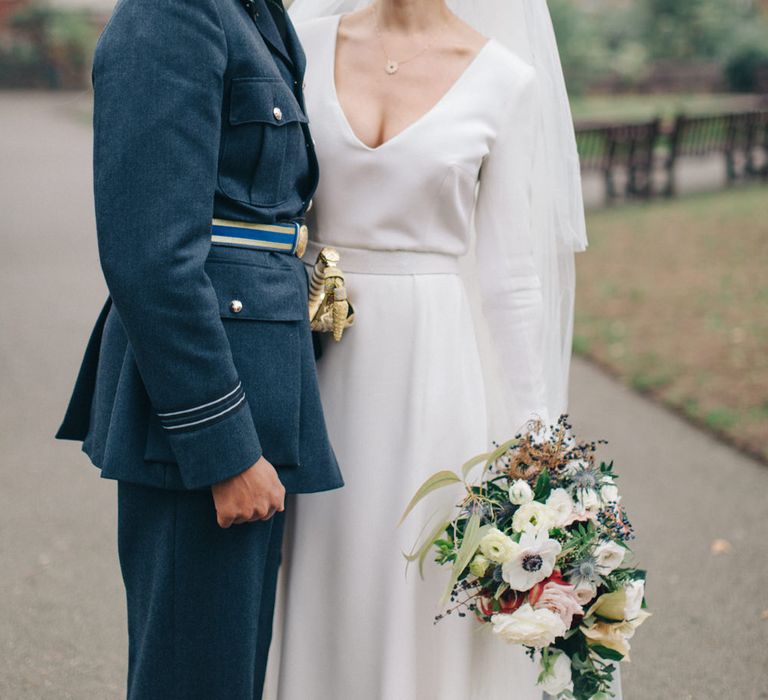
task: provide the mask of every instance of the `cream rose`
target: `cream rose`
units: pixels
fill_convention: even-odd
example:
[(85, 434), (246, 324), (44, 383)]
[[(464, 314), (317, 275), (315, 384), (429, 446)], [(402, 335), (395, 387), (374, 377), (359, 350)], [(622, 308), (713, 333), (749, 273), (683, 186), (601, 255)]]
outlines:
[(557, 488), (552, 491), (546, 502), (546, 504), (550, 511), (553, 522), (556, 526), (563, 527), (570, 524), (574, 509), (574, 503), (569, 493), (564, 488)]
[(539, 687), (545, 692), (555, 697), (566, 690), (571, 691), (573, 688), (571, 664), (570, 658), (564, 653), (560, 652), (556, 657), (554, 661), (550, 660), (548, 672), (542, 672), (539, 678), (538, 683)]
[(533, 492), (528, 482), (522, 479), (518, 479), (513, 481), (509, 489), (509, 499), (512, 504), (517, 505), (523, 505), (529, 503), (533, 500)]
[(600, 511), (602, 504), (600, 497), (594, 489), (583, 489), (578, 492), (577, 497), (577, 505), (580, 510), (588, 514), (593, 515)]
[(515, 532), (519, 532), (530, 531), (536, 533), (543, 531), (548, 531), (550, 527), (554, 527), (554, 521), (551, 509), (549, 509), (545, 504), (534, 501), (521, 506), (514, 514), (512, 522), (512, 527)]
[(615, 542), (611, 541), (605, 541), (598, 545), (594, 551), (594, 555), (597, 561), (597, 568), (599, 573), (603, 575), (609, 574), (621, 565), (624, 559), (626, 553), (626, 549)]
[(560, 616), (547, 609), (535, 610), (526, 602), (512, 614), (496, 614), (491, 619), (493, 626), (493, 632), (506, 642), (513, 644), (520, 644), (536, 648), (542, 648), (550, 645), (559, 637), (563, 636), (567, 629)]
[(496, 528), (492, 528), (481, 540), (479, 546), (481, 553), (489, 560), (498, 563), (503, 563), (511, 559), (517, 552), (519, 548), (517, 544), (512, 539)]

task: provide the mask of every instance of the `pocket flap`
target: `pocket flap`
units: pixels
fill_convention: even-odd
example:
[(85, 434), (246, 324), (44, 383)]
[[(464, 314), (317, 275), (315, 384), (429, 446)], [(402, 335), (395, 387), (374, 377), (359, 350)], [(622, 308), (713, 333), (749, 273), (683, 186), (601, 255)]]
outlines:
[(220, 316), (224, 318), (236, 320), (297, 321), (308, 318), (308, 304), (297, 276), (296, 270), (218, 261), (208, 261), (205, 268), (218, 297)]
[(232, 81), (229, 111), (229, 124), (236, 125), (255, 122), (280, 126), (298, 122), (307, 123), (308, 120), (288, 87), (281, 80), (257, 78), (239, 78)]

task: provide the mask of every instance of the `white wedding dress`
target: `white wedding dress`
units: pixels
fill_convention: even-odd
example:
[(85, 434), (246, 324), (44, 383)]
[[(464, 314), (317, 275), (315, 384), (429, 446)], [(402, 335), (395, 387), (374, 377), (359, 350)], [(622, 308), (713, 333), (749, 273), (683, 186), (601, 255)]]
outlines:
[[(397, 522), (412, 495), (427, 476), (440, 469), (457, 469), (467, 458), (488, 448), (490, 438), (505, 439), (534, 413), (547, 418), (543, 375), (537, 343), (541, 321), (541, 286), (533, 261), (529, 224), (529, 183), (534, 121), (531, 94), (535, 71), (492, 39), (442, 99), (417, 121), (376, 149), (367, 146), (355, 135), (337, 99), (333, 76), (338, 17), (326, 17), (298, 27), (308, 58), (306, 102), (323, 174), (310, 221), (313, 241), (305, 260), (312, 262), (321, 245), (337, 247), (357, 319), (338, 344), (326, 342), (318, 370), (327, 424), (347, 485), (339, 491), (298, 497), (293, 505), (266, 697), (283, 700), (541, 700), (541, 691), (535, 687), (538, 669), (519, 648), (505, 645), (471, 619), (452, 616), (433, 624), (448, 572), (428, 560), (423, 581), (414, 566), (407, 574), (403, 552), (409, 551), (433, 512), (454, 503), (456, 492), (437, 495), (398, 529)], [(503, 396), (507, 417), (505, 434), (489, 435), (485, 385), (475, 328), (477, 320), (460, 272), (459, 258), (470, 252), (473, 230), (477, 231), (474, 258), (483, 313), (503, 369), (501, 386), (492, 388)]]

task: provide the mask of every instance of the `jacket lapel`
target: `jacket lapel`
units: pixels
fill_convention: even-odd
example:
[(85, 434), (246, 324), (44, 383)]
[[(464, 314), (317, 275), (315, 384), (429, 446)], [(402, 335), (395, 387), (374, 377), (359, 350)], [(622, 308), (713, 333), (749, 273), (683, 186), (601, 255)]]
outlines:
[(290, 55), (296, 70), (297, 75), (303, 77), (306, 69), (306, 58), (298, 36), (296, 32), (292, 21), (288, 15), (287, 20), (287, 31)]
[(254, 22), (258, 30), (268, 45), (290, 64), (293, 65), (293, 61), (283, 41), (266, 4), (266, 0), (254, 0), (255, 11), (253, 15)]

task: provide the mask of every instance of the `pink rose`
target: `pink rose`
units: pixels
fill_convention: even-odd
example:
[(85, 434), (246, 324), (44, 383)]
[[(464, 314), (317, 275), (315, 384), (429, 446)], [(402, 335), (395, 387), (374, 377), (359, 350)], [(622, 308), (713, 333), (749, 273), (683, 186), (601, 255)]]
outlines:
[(533, 606), (536, 609), (545, 608), (559, 615), (569, 630), (575, 615), (583, 615), (584, 611), (577, 599), (574, 586), (570, 584), (564, 584), (550, 581), (543, 588), (540, 595)]

